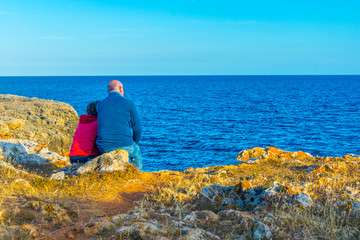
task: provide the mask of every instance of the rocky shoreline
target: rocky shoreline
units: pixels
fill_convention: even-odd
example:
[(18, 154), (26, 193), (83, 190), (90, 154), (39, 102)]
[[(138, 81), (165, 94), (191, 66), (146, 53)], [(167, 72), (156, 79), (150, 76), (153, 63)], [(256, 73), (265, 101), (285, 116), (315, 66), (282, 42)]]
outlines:
[[(11, 95), (0, 95), (0, 109), (3, 113), (0, 119), (0, 169), (2, 174), (0, 180), (0, 239), (205, 239), (323, 239), (327, 238), (356, 239), (360, 237), (360, 156), (349, 155), (342, 157), (316, 157), (304, 152), (289, 152), (271, 147), (242, 150), (237, 157), (239, 165), (209, 167), (176, 171), (161, 171), (150, 173), (141, 173), (128, 163), (128, 156), (125, 151), (119, 150), (104, 154), (83, 165), (72, 166), (66, 157), (78, 119), (76, 112), (68, 104), (42, 99), (19, 97)], [(131, 200), (130, 208), (124, 209), (126, 196)], [(89, 205), (90, 201), (93, 205), (91, 216), (85, 215), (90, 211)], [(138, 199), (130, 198), (140, 193)], [(100, 208), (104, 213), (98, 214)]]

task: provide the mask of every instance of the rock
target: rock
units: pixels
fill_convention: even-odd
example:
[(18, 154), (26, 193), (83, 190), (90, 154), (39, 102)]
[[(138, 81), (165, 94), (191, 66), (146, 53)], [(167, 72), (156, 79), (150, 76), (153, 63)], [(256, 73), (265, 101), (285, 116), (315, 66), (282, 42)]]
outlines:
[(170, 224), (171, 227), (181, 228), (185, 227), (183, 226), (186, 225), (185, 222), (181, 221), (172, 220), (171, 219)]
[(78, 123), (78, 116), (75, 110), (68, 104), (51, 100), (47, 100), (35, 98), (30, 98), (12, 95), (5, 95), (1, 94), (0, 97), (1, 115), (0, 120), (0, 139), (16, 138), (19, 139), (31, 140), (47, 146), (50, 151), (55, 152), (63, 156), (68, 155), (76, 127)]
[[(0, 211), (0, 221), (2, 221), (4, 217), (6, 210), (2, 209)], [(1, 227), (0, 229), (1, 231)]]
[(54, 240), (73, 239), (78, 239), (76, 235), (74, 235), (74, 233), (78, 234), (79, 233), (83, 233), (85, 228), (86, 228), (86, 224), (82, 222), (76, 222), (68, 225), (66, 224), (62, 227), (61, 227), (57, 224), (56, 231), (51, 232), (47, 234), (43, 237), (43, 239), (50, 240)]
[(45, 218), (49, 218), (53, 219), (57, 222), (72, 222), (65, 209), (61, 208), (58, 204), (44, 204), (41, 209), (41, 213), (43, 214)]
[(255, 191), (252, 187), (251, 183), (247, 182), (248, 181), (244, 181), (239, 184), (235, 185), (236, 186), (225, 187), (221, 185), (211, 185), (206, 187), (202, 189), (202, 194), (204, 195), (212, 201), (219, 201), (223, 204), (231, 207), (240, 208), (246, 206), (246, 205), (253, 206), (257, 205), (260, 200), (260, 194)]
[(40, 211), (43, 216), (43, 220), (48, 219), (53, 221), (57, 223), (58, 222), (65, 222), (69, 223), (72, 222), (72, 221), (68, 215), (66, 210), (62, 208), (57, 204), (47, 203), (45, 203), (41, 201), (30, 201), (25, 204), (25, 206), (30, 207), (36, 210), (40, 210)]
[(37, 230), (34, 226), (29, 224), (27, 224), (23, 225), (20, 229), (22, 231), (31, 236), (31, 237), (38, 238), (40, 237), (40, 235)]
[(215, 197), (219, 195), (220, 194), (225, 194), (225, 193), (228, 188), (218, 184), (214, 184), (216, 185), (210, 185), (206, 187), (203, 188), (202, 191), (201, 191), (204, 196), (212, 200), (215, 200)]
[(246, 150), (242, 150), (239, 154), (238, 153), (237, 160), (247, 162), (252, 159), (256, 159), (260, 157), (261, 155), (265, 154), (265, 152), (263, 148), (256, 147), (251, 149)]
[(111, 222), (115, 224), (120, 224), (127, 221), (146, 221), (146, 218), (149, 218), (150, 216), (148, 212), (143, 210), (138, 210), (140, 211), (133, 211), (129, 214), (120, 214), (113, 216)]
[(111, 224), (109, 220), (106, 219), (102, 220), (102, 221), (91, 224), (90, 225), (90, 226), (84, 228), (84, 232), (85, 236), (91, 236), (102, 232), (111, 228)]
[(244, 222), (246, 223), (253, 222), (253, 218), (247, 214), (247, 213), (236, 210), (223, 210), (225, 211), (221, 211), (217, 214), (220, 216), (224, 219), (230, 220), (233, 221), (240, 223)]
[(340, 173), (344, 172), (348, 167), (348, 164), (345, 162), (328, 162), (313, 170), (310, 172), (313, 173), (320, 174), (325, 172)]
[(181, 240), (220, 240), (221, 238), (209, 232), (202, 229), (192, 229), (184, 236), (178, 239)]
[(249, 230), (248, 235), (253, 239), (259, 240), (262, 239), (271, 239), (272, 235), (271, 231), (269, 227), (263, 223), (258, 221), (254, 221), (251, 226)]
[(53, 170), (53, 174), (50, 177), (50, 179), (59, 180), (63, 180), (67, 176), (76, 176), (81, 175), (87, 173), (98, 172), (96, 171), (103, 172), (126, 171), (131, 167), (136, 168), (129, 163), (127, 150), (118, 149), (111, 152), (103, 154), (83, 164), (75, 164), (58, 169)]
[(16, 185), (22, 188), (26, 188), (27, 189), (31, 188), (31, 189), (33, 188), (31, 184), (26, 180), (22, 179), (16, 179), (11, 183), (14, 185)]
[(74, 234), (70, 231), (66, 233), (65, 236), (69, 239), (75, 239), (75, 238)]
[(112, 217), (112, 223), (116, 224), (120, 224), (125, 221), (129, 220), (129, 218), (128, 214), (118, 214), (120, 215), (116, 215)]
[(41, 206), (45, 204), (44, 202), (40, 201), (31, 201), (27, 202), (24, 206), (26, 206), (32, 208), (36, 210), (39, 210)]
[(296, 195), (294, 201), (297, 206), (303, 210), (308, 209), (314, 209), (315, 207), (315, 205), (311, 198), (309, 194), (305, 193), (301, 193)]
[(347, 186), (348, 187), (344, 187), (343, 190), (348, 194), (351, 196), (360, 195), (360, 191), (354, 188)]
[(60, 171), (56, 173), (54, 173), (50, 176), (50, 180), (64, 180), (65, 178), (65, 173), (64, 171)]
[(217, 222), (215, 221), (219, 220), (219, 216), (213, 212), (212, 211), (205, 210), (201, 211), (196, 211), (192, 213), (197, 217), (195, 218), (203, 222)]
[(347, 214), (352, 215), (356, 217), (359, 217), (360, 215), (360, 199), (353, 199), (353, 198), (348, 200), (340, 202), (335, 206), (342, 210), (346, 211)]
[(89, 161), (82, 165), (76, 170), (77, 174), (82, 174), (90, 172), (98, 171), (103, 172), (124, 171), (129, 166), (128, 153), (127, 151), (120, 149), (118, 149), (111, 152), (103, 154), (90, 161)]
[(70, 165), (69, 160), (65, 157), (61, 156), (57, 153), (51, 152), (44, 146), (28, 140), (14, 139), (0, 139), (0, 156), (16, 164), (36, 166), (48, 165), (54, 167), (61, 167), (65, 166)]
[(238, 154), (237, 159), (241, 162), (250, 163), (254, 163), (259, 161), (260, 160), (274, 159), (283, 160), (307, 159), (309, 159), (313, 157), (311, 154), (300, 151), (296, 152), (283, 151), (283, 150), (273, 147), (261, 148), (257, 147), (255, 148), (250, 149), (246, 150), (243, 150)]
[[(280, 185), (276, 182), (273, 182), (273, 185), (265, 189), (261, 186), (253, 187), (251, 183), (247, 181), (243, 181), (234, 186), (226, 187), (219, 185), (210, 185), (202, 189), (202, 193), (206, 198), (210, 198), (211, 201), (220, 201), (225, 206), (227, 206), (233, 209), (251, 208), (255, 211), (261, 210), (262, 207), (268, 203), (275, 201), (282, 195), (286, 194), (287, 195), (283, 198), (287, 203), (294, 204), (303, 210), (308, 209), (312, 209), (316, 207), (309, 194), (306, 184), (303, 186)], [(186, 216), (185, 221), (193, 223), (197, 220), (197, 216), (193, 213)]]
[(192, 213), (187, 215), (183, 218), (183, 221), (190, 223), (195, 223), (197, 219), (195, 214)]
[(120, 237), (124, 237), (125, 239), (129, 239), (129, 236), (133, 236), (136, 240), (137, 238), (135, 237), (140, 237), (140, 239), (156, 239), (154, 238), (155, 236), (158, 240), (161, 236), (168, 233), (163, 229), (163, 226), (157, 226), (154, 224), (146, 222), (134, 222), (129, 225), (130, 226), (124, 226), (114, 231), (119, 234)]

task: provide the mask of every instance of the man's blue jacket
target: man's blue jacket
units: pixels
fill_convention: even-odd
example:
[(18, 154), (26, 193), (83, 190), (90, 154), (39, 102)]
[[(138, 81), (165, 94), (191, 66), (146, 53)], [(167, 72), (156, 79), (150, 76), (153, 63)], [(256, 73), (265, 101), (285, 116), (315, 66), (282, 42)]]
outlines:
[(141, 136), (142, 129), (139, 117), (133, 102), (125, 98), (117, 91), (111, 91), (107, 97), (98, 103), (96, 107), (97, 111), (98, 125), (98, 136), (96, 141), (97, 145), (101, 152), (105, 152), (105, 149), (112, 149), (130, 146), (135, 142), (138, 143)]

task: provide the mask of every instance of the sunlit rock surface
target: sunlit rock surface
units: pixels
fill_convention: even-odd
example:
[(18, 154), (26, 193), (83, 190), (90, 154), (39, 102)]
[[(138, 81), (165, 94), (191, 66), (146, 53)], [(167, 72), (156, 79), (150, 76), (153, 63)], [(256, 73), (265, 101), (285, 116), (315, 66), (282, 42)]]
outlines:
[(292, 152), (286, 151), (272, 147), (262, 148), (256, 147), (251, 149), (245, 150), (243, 150), (238, 154), (237, 159), (241, 162), (256, 162), (262, 159), (281, 159), (279, 160), (309, 159), (313, 157), (311, 154), (300, 151), (296, 152)]
[(57, 204), (51, 203), (45, 203), (41, 201), (30, 201), (25, 204), (26, 207), (28, 207), (32, 208), (36, 210), (39, 210), (43, 217), (43, 220), (46, 221), (46, 220), (51, 221), (62, 223), (65, 222), (72, 222), (72, 221), (68, 215), (66, 210), (62, 208)]
[(21, 165), (26, 168), (26, 166), (39, 166), (47, 165), (54, 168), (60, 168), (71, 164), (68, 159), (54, 152), (49, 151), (44, 145), (40, 145), (35, 142), (27, 140), (15, 139), (0, 139), (0, 158), (14, 164)]
[(5, 139), (14, 138), (34, 141), (42, 145), (45, 145), (51, 151), (56, 152), (64, 156), (68, 154), (76, 127), (78, 123), (78, 116), (73, 107), (68, 104), (51, 100), (47, 100), (35, 98), (30, 98), (12, 95), (4, 95), (0, 94), (0, 110), (1, 114), (0, 119), (0, 138)]
[(103, 172), (124, 171), (129, 164), (128, 160), (129, 156), (127, 151), (120, 149), (118, 149), (108, 153), (105, 153), (84, 164), (79, 167), (76, 171), (79, 174), (85, 174), (83, 173), (98, 171)]
[(88, 173), (102, 172), (126, 171), (130, 168), (136, 169), (133, 165), (129, 163), (129, 156), (127, 151), (120, 149), (118, 149), (111, 152), (103, 154), (83, 164), (75, 164), (58, 169), (54, 170), (52, 176), (51, 174), (50, 179), (57, 180), (63, 180), (66, 176), (70, 177), (73, 176), (77, 176)]

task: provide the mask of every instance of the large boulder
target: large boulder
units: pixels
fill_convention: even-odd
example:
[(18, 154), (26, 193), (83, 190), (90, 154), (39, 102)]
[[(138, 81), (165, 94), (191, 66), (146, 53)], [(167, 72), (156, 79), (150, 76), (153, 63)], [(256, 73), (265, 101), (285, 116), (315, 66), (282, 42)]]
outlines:
[(77, 176), (88, 173), (99, 172), (128, 171), (130, 166), (130, 168), (135, 168), (134, 166), (130, 165), (129, 160), (129, 156), (127, 151), (120, 149), (118, 149), (111, 152), (103, 154), (83, 164), (74, 164), (70, 166), (67, 166), (63, 168), (53, 170), (53, 174), (50, 177), (50, 179), (59, 180), (65, 179), (66, 176)]
[(0, 119), (0, 139), (7, 139), (11, 138), (31, 140), (43, 145), (46, 145), (49, 150), (60, 154), (66, 156), (69, 152), (75, 130), (78, 123), (78, 116), (76, 111), (68, 104), (51, 100), (47, 100), (35, 98), (30, 98), (12, 95), (0, 95), (0, 110), (1, 114)]
[(111, 152), (103, 154), (90, 161), (89, 161), (82, 165), (76, 170), (77, 174), (82, 174), (90, 172), (99, 171), (104, 172), (123, 171), (127, 168), (129, 164), (128, 160), (129, 156), (127, 151), (120, 149), (118, 149)]
[(0, 139), (0, 158), (16, 165), (20, 165), (28, 169), (42, 167), (59, 168), (70, 165), (69, 160), (65, 157), (61, 156), (58, 154), (50, 151), (43, 145), (38, 144), (32, 141), (19, 139)]

